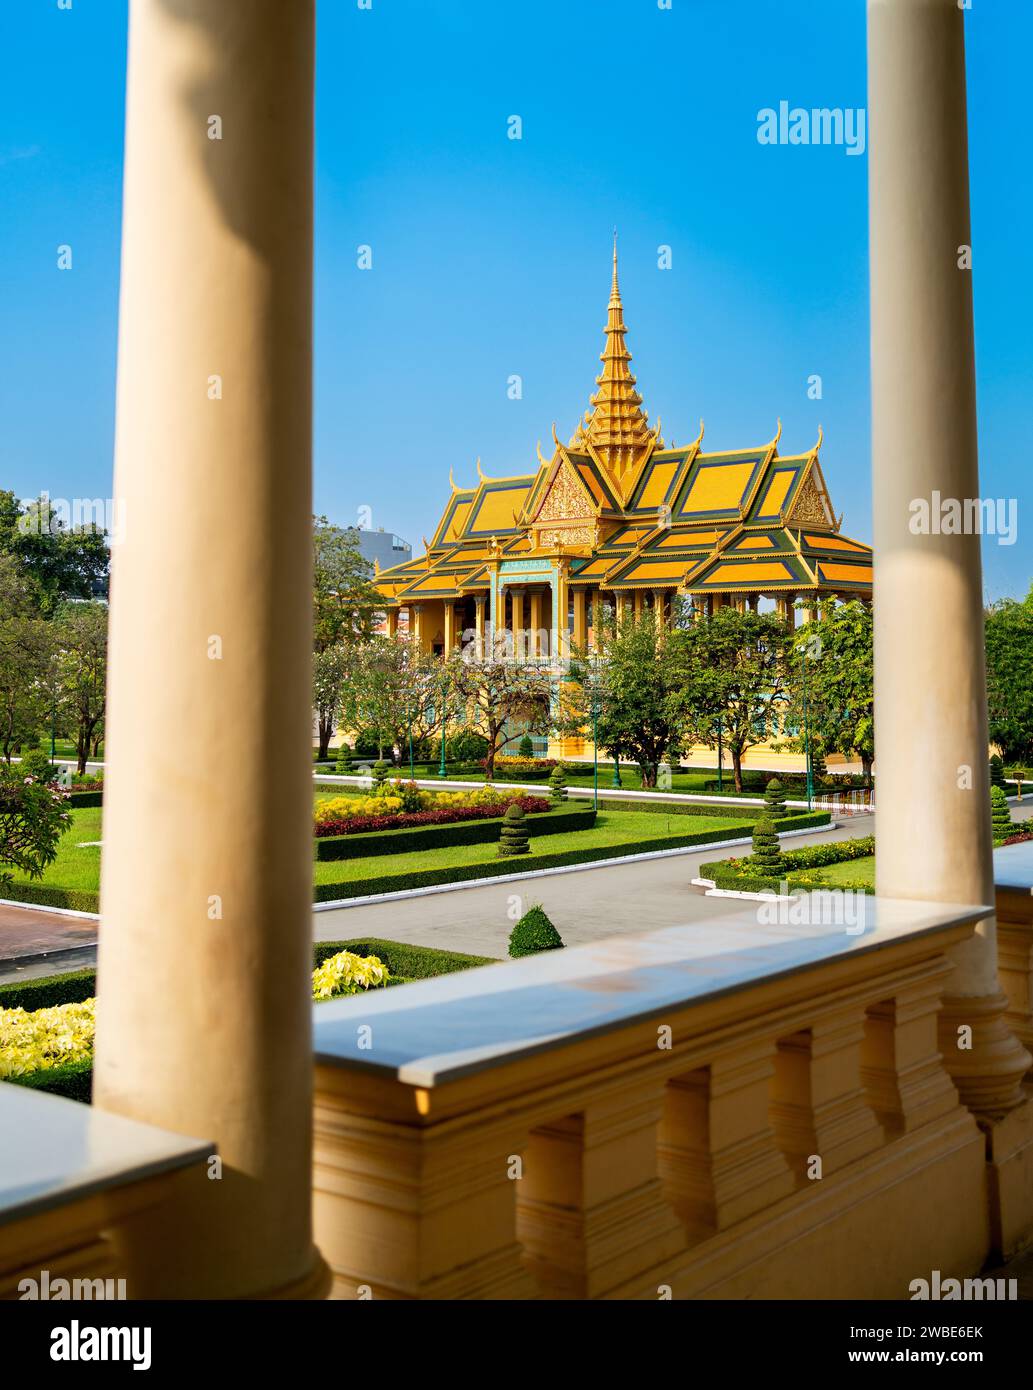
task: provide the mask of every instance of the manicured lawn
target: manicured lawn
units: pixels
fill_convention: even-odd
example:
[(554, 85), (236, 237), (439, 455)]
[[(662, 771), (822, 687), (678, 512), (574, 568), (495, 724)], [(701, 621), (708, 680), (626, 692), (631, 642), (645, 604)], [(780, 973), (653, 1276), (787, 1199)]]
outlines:
[[(753, 822), (731, 817), (700, 817), (638, 812), (608, 812), (602, 809), (593, 829), (542, 837), (541, 853), (551, 856), (571, 851), (612, 848), (623, 843), (636, 844), (649, 840), (681, 839), (697, 832), (729, 831), (728, 838), (747, 833), (746, 828)], [(402, 875), (418, 870), (497, 864), (501, 873), (516, 872), (533, 869), (535, 858), (535, 841), (532, 833), (532, 854), (514, 859), (500, 860), (495, 842), (399, 854), (376, 860), (376, 874)], [(315, 864), (316, 884), (347, 883), (361, 881), (370, 877), (370, 860), (342, 860)]]
[[(71, 810), (71, 825), (59, 842), (57, 858), (47, 869), (42, 879), (31, 879), (24, 873), (15, 870), (12, 876), (15, 882), (43, 884), (74, 890), (99, 890), (100, 846), (79, 847), (85, 842), (98, 841), (102, 836), (101, 827), (102, 807)], [(5, 896), (0, 888), (0, 897)]]
[[(694, 768), (673, 773), (669, 790), (682, 793), (693, 793), (717, 796), (719, 792), (707, 790), (706, 784), (717, 779), (717, 769)], [(446, 780), (482, 783), (485, 779), (483, 770), (474, 764), (448, 767)], [(621, 790), (642, 791), (641, 772), (633, 765), (621, 765)], [(567, 785), (592, 788), (594, 779), (592, 763), (581, 765), (585, 769), (567, 773)], [(414, 768), (415, 775), (420, 781), (434, 780), (438, 773), (438, 764), (415, 763)], [(613, 789), (613, 765), (599, 763), (599, 788), (606, 790)], [(731, 770), (725, 769), (723, 795), (736, 795)], [(763, 784), (753, 785), (748, 777), (741, 795), (758, 796), (763, 792)], [(391, 778), (409, 779), (409, 764), (405, 762), (398, 768), (392, 769)], [(548, 779), (526, 779), (526, 785), (541, 785), (544, 794), (548, 786)], [(495, 785), (503, 789), (509, 780), (496, 775)], [(353, 768), (353, 774), (358, 775), (358, 765)], [(767, 777), (776, 775), (770, 772)]]
[[(740, 818), (665, 814), (661, 812), (608, 812), (602, 809), (594, 828), (540, 838), (540, 853), (552, 856), (570, 851), (601, 850), (653, 840), (682, 841), (696, 832), (728, 832), (727, 839), (745, 835), (752, 822)], [(376, 874), (403, 875), (411, 871), (497, 864), (501, 873), (533, 869), (535, 861), (535, 839), (532, 833), (532, 854), (511, 861), (500, 860), (495, 842), (426, 850), (377, 858), (315, 863), (315, 884), (356, 883), (371, 878), (371, 861), (376, 863)], [(102, 808), (72, 810), (70, 828), (60, 842), (57, 858), (37, 883), (58, 888), (95, 891), (99, 888), (100, 848), (78, 846), (102, 838)], [(24, 874), (14, 874), (17, 882), (32, 882)]]
[(819, 871), (821, 875), (822, 884), (832, 887), (845, 883), (852, 884), (862, 884), (874, 886), (875, 864), (874, 855), (867, 858), (851, 860), (836, 864), (825, 866)]

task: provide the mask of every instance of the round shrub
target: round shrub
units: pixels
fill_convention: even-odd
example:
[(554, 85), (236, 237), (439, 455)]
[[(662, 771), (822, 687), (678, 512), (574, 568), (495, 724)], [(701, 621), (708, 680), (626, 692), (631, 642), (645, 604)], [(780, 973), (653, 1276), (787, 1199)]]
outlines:
[(524, 812), (519, 802), (513, 802), (508, 808), (503, 819), (498, 850), (499, 857), (510, 857), (530, 853), (529, 837)]
[(564, 944), (558, 932), (540, 905), (532, 905), (514, 927), (510, 936), (508, 950), (510, 957), (514, 958), (527, 956), (543, 951), (562, 948)]
[(779, 875), (783, 869), (783, 859), (774, 822), (766, 813), (755, 825), (752, 837), (753, 851), (750, 866), (752, 870), (759, 874)]
[(559, 764), (554, 768), (549, 780), (549, 799), (552, 806), (560, 806), (568, 797), (567, 782), (563, 767)]

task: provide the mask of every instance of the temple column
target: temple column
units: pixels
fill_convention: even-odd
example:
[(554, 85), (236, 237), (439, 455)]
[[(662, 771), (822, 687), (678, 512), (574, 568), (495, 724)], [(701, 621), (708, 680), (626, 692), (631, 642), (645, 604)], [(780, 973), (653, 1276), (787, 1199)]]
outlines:
[(747, 598), (748, 607), (751, 612), (756, 613), (759, 611), (759, 595), (755, 594), (751, 594)]
[(663, 590), (657, 589), (653, 591), (654, 607), (654, 616), (658, 629), (662, 630), (665, 624), (665, 618), (666, 596)]
[(445, 599), (443, 603), (443, 638), (444, 654), (446, 658), (451, 654), (457, 644), (456, 608), (453, 601)]
[(523, 611), (523, 590), (514, 588), (509, 590), (511, 609), (511, 625), (513, 649), (514, 658), (522, 659), (526, 657)]
[(420, 603), (414, 603), (409, 606), (410, 618), (410, 632), (416, 644), (417, 650), (422, 653), (427, 650), (427, 625), (425, 621), (425, 612), (424, 605)]
[[(131, 521), (113, 553), (99, 968), (102, 996), (93, 1081), (95, 1107), (215, 1143), (220, 1166), (185, 1175), (175, 1198), (143, 1210), (117, 1230), (118, 1264), (133, 1298), (322, 1297), (330, 1282), (311, 1237), (312, 1036), (311, 647), (312, 630), (311, 375), (314, 4), (264, 0), (215, 6), (203, 0), (136, 0), (129, 35), (114, 491)], [(239, 758), (241, 724), (262, 751), (261, 758)], [(141, 814), (141, 752), (148, 748), (147, 813)], [(223, 119), (223, 140), (206, 138), (212, 111)], [(154, 740), (154, 729), (176, 730), (176, 741)]]
[(386, 611), (386, 634), (388, 638), (393, 639), (397, 637), (398, 629), (398, 622), (399, 610), (396, 608), (391, 608)]
[[(994, 901), (990, 830), (981, 563), (979, 535), (913, 533), (914, 499), (979, 498), (971, 275), (958, 267), (959, 248), (970, 244), (963, 10), (952, 0), (869, 0), (870, 228), (875, 589), (876, 759), (879, 777), (877, 887), (879, 895), (989, 905)], [(988, 913), (971, 939), (954, 950), (941, 1021), (941, 1050), (963, 1100), (984, 1120), (999, 1116), (1021, 1102), (1020, 1081), (1031, 1060), (1002, 1020), (1006, 1003), (998, 981), (994, 917)]]
[(542, 653), (543, 647), (541, 634), (543, 627), (543, 592), (534, 588), (530, 593), (530, 628), (527, 645), (529, 657), (536, 658)]
[(475, 655), (477, 660), (484, 660), (485, 652), (485, 619), (487, 598), (483, 595), (476, 595), (475, 600)]
[(640, 621), (643, 615), (644, 609), (644, 592), (641, 590), (636, 590), (633, 597), (634, 607), (634, 616), (636, 621)]
[(583, 651), (587, 646), (588, 639), (587, 632), (587, 618), (586, 591), (582, 588), (574, 588), (573, 593), (574, 612), (573, 617), (573, 639), (574, 645), (579, 651)]
[(591, 644), (592, 650), (598, 651), (602, 648), (600, 640), (603, 626), (603, 605), (602, 592), (600, 588), (592, 590), (591, 599), (591, 607), (592, 629)]

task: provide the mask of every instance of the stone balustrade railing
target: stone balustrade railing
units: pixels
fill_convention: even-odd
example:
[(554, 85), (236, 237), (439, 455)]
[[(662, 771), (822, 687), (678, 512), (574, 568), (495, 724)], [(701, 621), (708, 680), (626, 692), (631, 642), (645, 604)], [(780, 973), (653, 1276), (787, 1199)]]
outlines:
[(994, 854), (994, 868), (999, 969), (1002, 985), (1010, 1001), (1005, 1017), (1010, 1028), (1028, 1050), (1033, 1050), (1033, 840), (997, 850)]
[(84, 1299), (134, 1297), (134, 1286), (111, 1235), (121, 1225), (166, 1202), (180, 1176), (192, 1169), (202, 1170), (213, 1146), (75, 1102), (5, 1082), (0, 1087), (0, 1300), (33, 1298)]
[[(335, 1273), (334, 1296), (408, 1298), (908, 1297), (908, 1282), (935, 1269), (958, 1276), (978, 1271), (989, 1250), (983, 1137), (947, 1075), (937, 1044), (937, 1011), (948, 967), (943, 956), (988, 910), (868, 898), (855, 925), (765, 923), (756, 912), (567, 949), (321, 1006), (316, 1011), (315, 1240)], [(834, 900), (813, 896), (816, 917), (830, 917)]]

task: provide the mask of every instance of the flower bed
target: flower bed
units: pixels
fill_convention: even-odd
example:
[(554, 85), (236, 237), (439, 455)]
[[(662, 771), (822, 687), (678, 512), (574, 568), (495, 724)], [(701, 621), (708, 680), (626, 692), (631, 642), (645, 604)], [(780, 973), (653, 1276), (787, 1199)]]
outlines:
[(92, 1056), (95, 1022), (94, 1000), (90, 998), (77, 1002), (67, 1002), (29, 1012), (21, 1007), (0, 1009), (0, 1079), (18, 1078), (33, 1073), (88, 1061)]
[(418, 823), (376, 828), (371, 832), (357, 833), (351, 827), (348, 833), (318, 837), (314, 841), (317, 862), (400, 854), (451, 846), (479, 844), (498, 839), (505, 807), (515, 800), (534, 815), (529, 827), (533, 837), (593, 828), (597, 816), (590, 803), (575, 805), (563, 802), (563, 809), (552, 809), (544, 798), (530, 797), (515, 798), (500, 802), (496, 810), (463, 817), (440, 820), (435, 812), (429, 821), (421, 818), (428, 813), (418, 813), (407, 819)]
[[(558, 763), (557, 759), (498, 755), (495, 759), (494, 766), (495, 776), (502, 780), (521, 781), (530, 781), (547, 780)], [(487, 759), (481, 759), (479, 766), (486, 771)]]
[(526, 813), (548, 812), (550, 804), (545, 797), (503, 795), (490, 786), (470, 792), (436, 793), (418, 789), (414, 784), (395, 784), (390, 790), (364, 797), (335, 797), (317, 806), (314, 815), (314, 833), (317, 838), (434, 825), (502, 816), (513, 800), (518, 800)]

